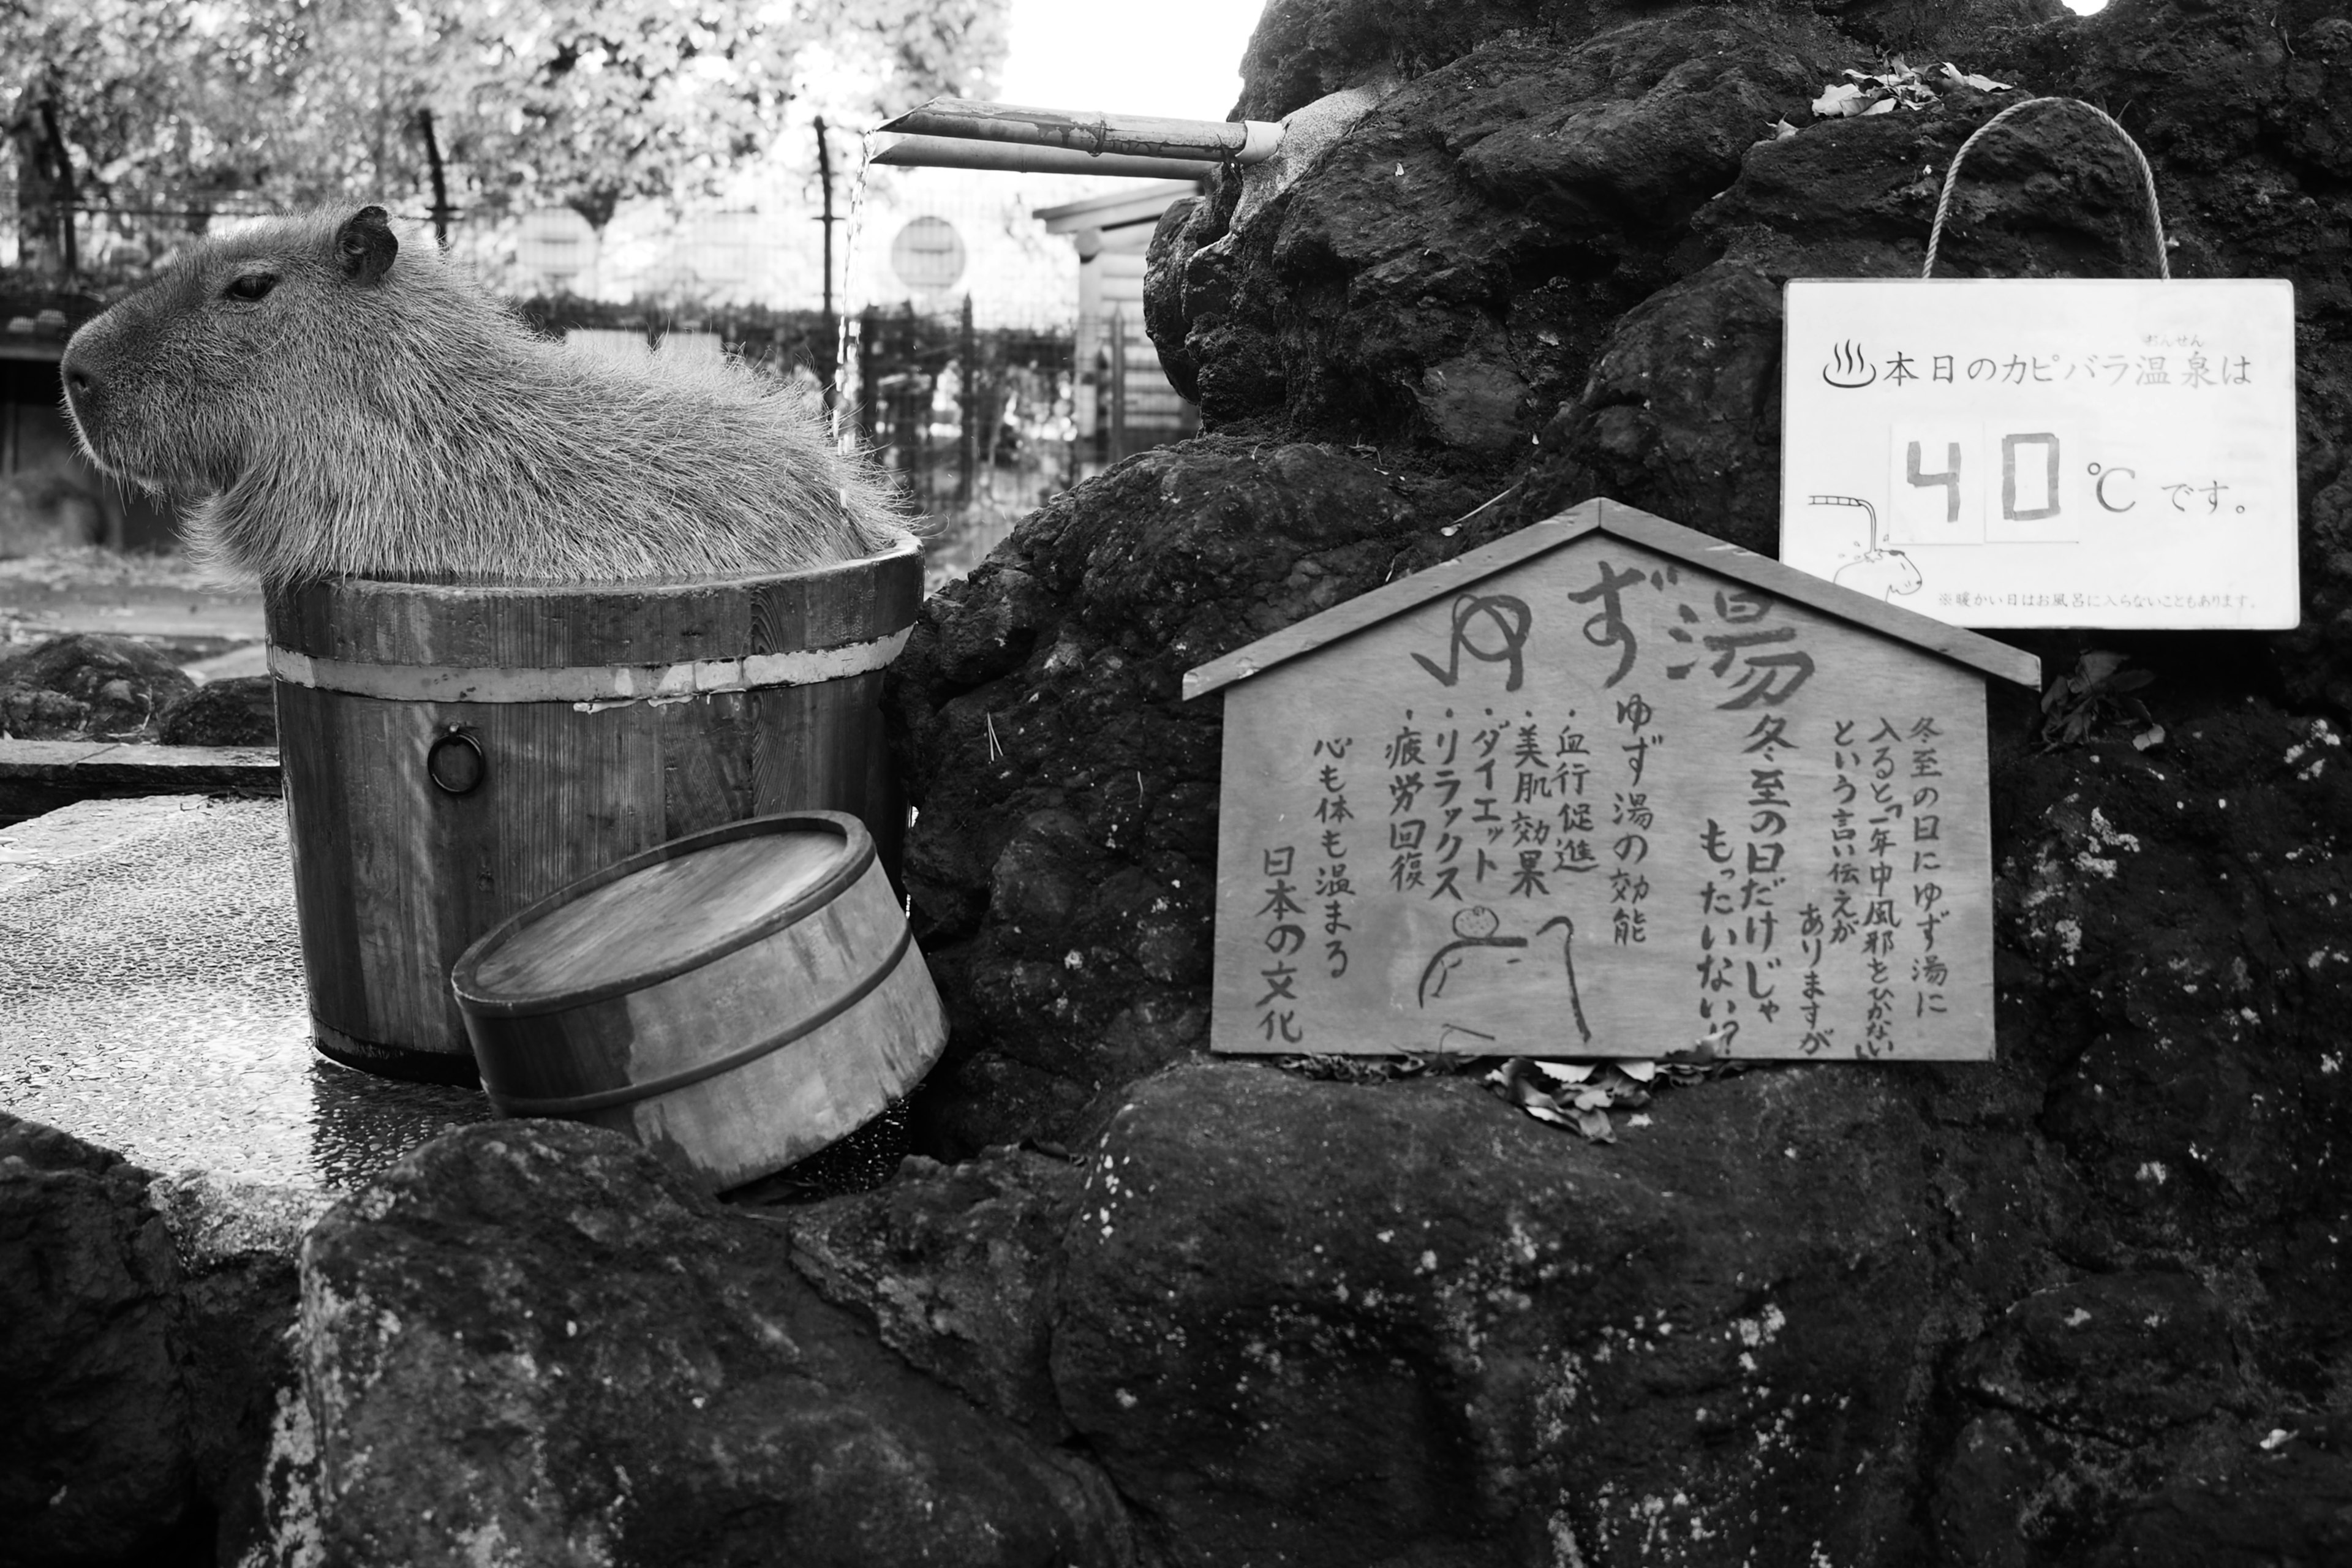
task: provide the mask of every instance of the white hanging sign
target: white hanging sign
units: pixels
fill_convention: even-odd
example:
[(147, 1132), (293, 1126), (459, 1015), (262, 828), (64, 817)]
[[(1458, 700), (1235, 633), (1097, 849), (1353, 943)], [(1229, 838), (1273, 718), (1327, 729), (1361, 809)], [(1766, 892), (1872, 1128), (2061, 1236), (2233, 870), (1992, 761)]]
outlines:
[(2293, 291), (2286, 280), (1794, 279), (1786, 289), (1780, 557), (1789, 564), (1951, 624), (1986, 627), (2288, 628), (2299, 621)]

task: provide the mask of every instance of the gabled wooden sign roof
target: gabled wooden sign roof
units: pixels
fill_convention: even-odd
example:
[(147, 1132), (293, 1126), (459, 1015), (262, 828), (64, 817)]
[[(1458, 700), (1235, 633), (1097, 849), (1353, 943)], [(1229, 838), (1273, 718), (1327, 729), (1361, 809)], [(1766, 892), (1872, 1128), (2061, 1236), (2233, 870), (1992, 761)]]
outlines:
[(1801, 571), (1616, 501), (1596, 498), (1457, 558), (1366, 593), (1185, 673), (1182, 696), (1189, 700), (1252, 677), (1595, 532), (1611, 535), (1916, 647), (1920, 650), (2039, 689), (2040, 660), (2032, 655)]

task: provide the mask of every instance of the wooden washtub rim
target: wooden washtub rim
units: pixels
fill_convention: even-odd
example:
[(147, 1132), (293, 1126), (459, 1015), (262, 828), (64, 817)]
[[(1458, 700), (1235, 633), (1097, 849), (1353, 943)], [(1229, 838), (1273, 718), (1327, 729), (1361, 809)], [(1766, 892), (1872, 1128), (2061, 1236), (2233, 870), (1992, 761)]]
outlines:
[(778, 572), (646, 579), (619, 578), (544, 583), (439, 583), (352, 574), (325, 577), (289, 585), (288, 594), (322, 587), (340, 595), (360, 597), (403, 597), (467, 602), (488, 599), (524, 600), (623, 596), (650, 599), (706, 595), (716, 589), (741, 589), (773, 584), (817, 582), (831, 576), (851, 576), (905, 558), (922, 559), (922, 541), (909, 531), (884, 551), (859, 557)]
[(895, 942), (884, 957), (850, 986), (811, 1013), (753, 1044), (656, 1078), (570, 1096), (545, 1098), (509, 1095), (494, 1084), (488, 1058), (496, 1058), (497, 1050), (476, 1049), (485, 1093), (502, 1116), (573, 1117), (637, 1102), (684, 1089), (735, 1070), (804, 1037), (852, 1009), (895, 975), (913, 945), (911, 930), (901, 921)]
[[(808, 810), (751, 817), (676, 838), (635, 854), (558, 889), (507, 919), (470, 944), (453, 965), (448, 983), (465, 1008), (486, 1016), (535, 1016), (590, 1005), (659, 984), (767, 937), (831, 902), (856, 882), (877, 860), (877, 847), (862, 822), (845, 812)], [(562, 906), (637, 871), (716, 845), (793, 828), (835, 832), (844, 841), (846, 853), (810, 888), (757, 920), (674, 959), (645, 970), (561, 992), (506, 997), (485, 991), (478, 981), (478, 969), (490, 952), (526, 925)]]

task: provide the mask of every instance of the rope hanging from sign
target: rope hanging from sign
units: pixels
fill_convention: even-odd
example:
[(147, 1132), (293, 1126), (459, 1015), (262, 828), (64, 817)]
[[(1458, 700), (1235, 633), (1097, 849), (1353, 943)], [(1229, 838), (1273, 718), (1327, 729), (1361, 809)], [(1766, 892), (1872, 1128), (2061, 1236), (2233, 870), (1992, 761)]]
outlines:
[(1952, 159), (1936, 211), (1921, 278), (1925, 280), (1933, 276), (1942, 232), (1952, 203), (1962, 162), (1976, 143), (1997, 126), (2023, 111), (2043, 106), (2069, 106), (2085, 111), (2114, 131), (2130, 151), (2140, 172), (2148, 205), (2159, 278), (2170, 281), (2168, 249), (2158, 195), (2150, 164), (2134, 138), (2116, 120), (2097, 107), (2078, 99), (2044, 97), (2026, 100), (1996, 114), (1968, 137)]

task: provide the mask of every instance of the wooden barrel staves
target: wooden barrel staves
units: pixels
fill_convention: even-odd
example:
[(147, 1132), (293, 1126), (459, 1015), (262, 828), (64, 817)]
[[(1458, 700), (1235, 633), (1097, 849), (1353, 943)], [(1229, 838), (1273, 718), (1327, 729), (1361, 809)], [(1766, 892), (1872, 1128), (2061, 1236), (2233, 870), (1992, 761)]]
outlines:
[(947, 1027), (937, 993), (862, 824), (843, 813), (801, 813), (765, 817), (705, 831), (639, 854), (563, 889), (501, 924), (461, 954), (450, 976), (488, 1094), (501, 1114), (562, 1117), (620, 1130), (719, 1190), (773, 1173), (857, 1129), (917, 1084), (943, 1049)]
[(877, 702), (885, 667), (904, 643), (921, 600), (921, 547), (911, 540), (884, 555), (790, 574), (663, 584), (458, 585), (336, 578), (271, 595), (266, 604), (304, 961), (317, 1047), (331, 1058), (388, 1076), (470, 1083), (477, 1074), (447, 977), (454, 960), (478, 936), (552, 890), (641, 850), (704, 828), (790, 809), (845, 810), (861, 817), (894, 871), (905, 811), (887, 761)]

